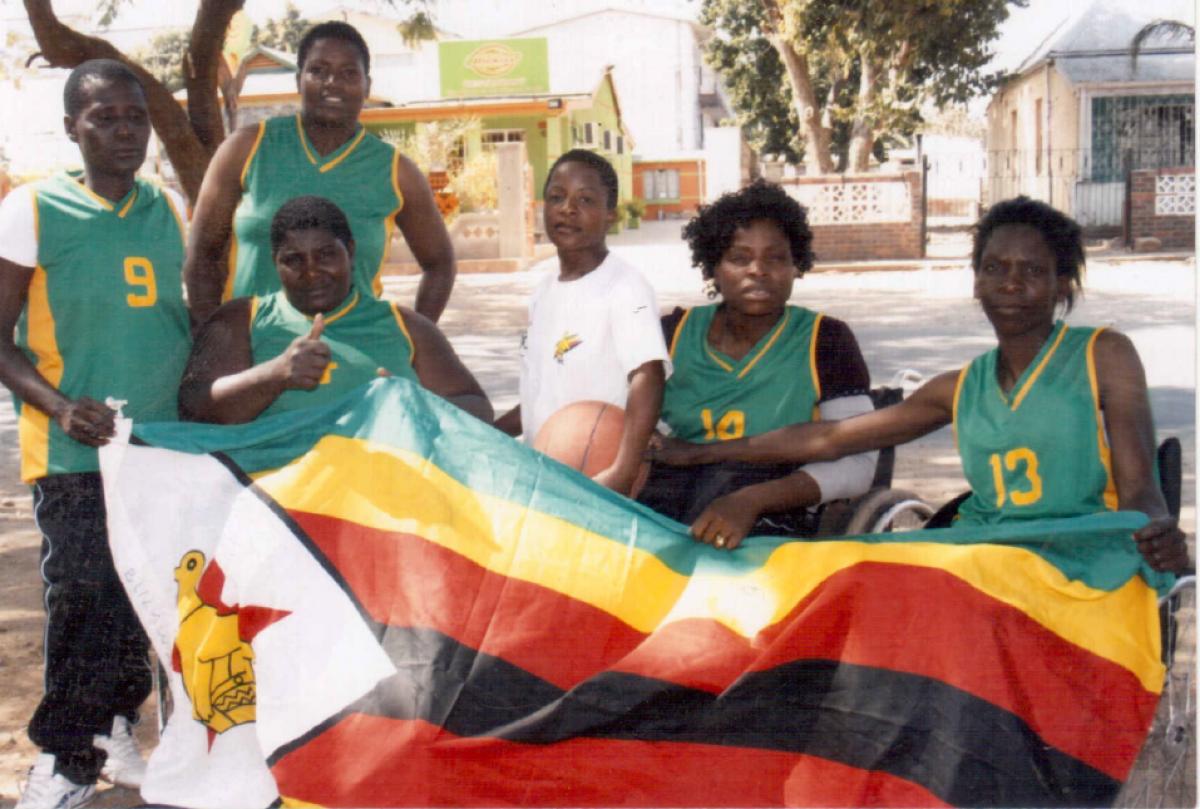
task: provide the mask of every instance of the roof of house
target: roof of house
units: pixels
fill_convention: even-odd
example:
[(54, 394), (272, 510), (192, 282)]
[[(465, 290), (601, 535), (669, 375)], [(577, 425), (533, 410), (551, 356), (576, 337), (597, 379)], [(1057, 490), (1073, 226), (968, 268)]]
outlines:
[(1073, 83), (1139, 83), (1194, 82), (1195, 72), (1194, 42), (1164, 33), (1155, 34), (1143, 42), (1136, 65), (1131, 58), (1131, 43), (1137, 33), (1146, 25), (1157, 20), (1174, 20), (1195, 26), (1195, 8), (1193, 0), (1137, 0), (1136, 4), (1125, 0), (1094, 0), (1064, 22), (1033, 50), (1014, 72), (1019, 75), (1039, 67), (1052, 59), (1057, 69)]
[(668, 7), (661, 7), (651, 10), (636, 4), (618, 2), (600, 5), (596, 7), (571, 13), (516, 31), (510, 32), (507, 36), (525, 36), (541, 32), (566, 23), (590, 17), (596, 17), (612, 13), (628, 14), (686, 24), (697, 30), (704, 30), (694, 17), (681, 10), (675, 10)]

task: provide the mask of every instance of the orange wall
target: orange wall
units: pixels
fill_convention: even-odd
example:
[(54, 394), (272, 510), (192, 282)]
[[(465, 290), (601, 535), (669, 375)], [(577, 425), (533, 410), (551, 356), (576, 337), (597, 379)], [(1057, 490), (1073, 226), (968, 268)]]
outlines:
[[(666, 214), (678, 214), (691, 215), (703, 201), (706, 191), (705, 164), (703, 159), (684, 159), (663, 161), (635, 162), (633, 166), (633, 184), (635, 196), (646, 201), (647, 206), (645, 216), (648, 220), (657, 218), (660, 211)], [(673, 169), (679, 171), (679, 199), (655, 204), (646, 198), (643, 177), (644, 172), (660, 169)]]

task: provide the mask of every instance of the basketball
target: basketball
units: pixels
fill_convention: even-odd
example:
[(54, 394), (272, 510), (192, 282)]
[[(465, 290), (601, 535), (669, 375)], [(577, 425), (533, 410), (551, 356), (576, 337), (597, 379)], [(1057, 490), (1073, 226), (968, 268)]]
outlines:
[[(624, 411), (621, 407), (601, 401), (580, 401), (568, 405), (555, 412), (544, 423), (535, 438), (533, 448), (591, 477), (609, 467), (616, 458), (624, 428)], [(645, 480), (649, 465), (644, 463), (634, 484), (631, 496), (635, 495)]]

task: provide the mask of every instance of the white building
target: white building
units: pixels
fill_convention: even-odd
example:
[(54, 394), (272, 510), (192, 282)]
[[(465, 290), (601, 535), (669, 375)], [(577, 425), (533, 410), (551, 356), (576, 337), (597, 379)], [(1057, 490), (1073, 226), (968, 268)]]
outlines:
[(620, 89), (623, 118), (636, 139), (638, 154), (659, 155), (704, 150), (705, 129), (732, 115), (714, 73), (703, 61), (702, 45), (710, 33), (690, 16), (648, 5), (624, 5), (612, 4), (529, 28), (507, 32), (508, 37), (547, 37), (552, 90), (586, 86), (610, 64), (615, 82)]

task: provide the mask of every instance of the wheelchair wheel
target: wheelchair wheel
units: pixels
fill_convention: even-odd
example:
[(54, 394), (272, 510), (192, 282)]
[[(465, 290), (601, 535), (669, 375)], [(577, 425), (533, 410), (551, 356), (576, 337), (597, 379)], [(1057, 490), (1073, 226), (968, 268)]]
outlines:
[(846, 526), (845, 535), (915, 530), (921, 529), (934, 512), (934, 509), (914, 494), (902, 489), (879, 489), (868, 494), (857, 504), (853, 515)]

